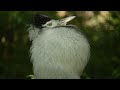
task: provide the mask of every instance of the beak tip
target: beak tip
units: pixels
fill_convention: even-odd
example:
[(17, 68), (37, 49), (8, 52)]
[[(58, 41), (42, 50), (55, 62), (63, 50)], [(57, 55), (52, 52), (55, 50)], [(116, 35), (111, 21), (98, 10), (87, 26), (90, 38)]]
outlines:
[(75, 18), (77, 16), (72, 16)]
[(76, 16), (70, 16), (68, 21), (69, 21), (73, 20)]
[(73, 19), (77, 17), (76, 16), (72, 16)]

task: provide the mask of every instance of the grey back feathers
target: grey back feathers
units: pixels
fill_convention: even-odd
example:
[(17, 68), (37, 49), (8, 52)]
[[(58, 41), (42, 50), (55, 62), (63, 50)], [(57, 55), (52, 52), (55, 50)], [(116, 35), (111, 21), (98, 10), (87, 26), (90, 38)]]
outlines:
[(90, 47), (88, 42), (86, 38), (85, 37), (76, 26), (70, 25), (63, 25), (65, 26), (60, 25), (59, 26), (51, 27), (47, 27), (39, 28), (35, 27), (34, 29), (30, 29), (31, 27), (29, 29), (29, 37), (31, 41), (32, 39), (31, 54), (31, 60), (33, 64), (33, 68), (34, 76), (36, 79), (80, 79), (80, 75), (81, 75), (88, 61), (90, 54)]

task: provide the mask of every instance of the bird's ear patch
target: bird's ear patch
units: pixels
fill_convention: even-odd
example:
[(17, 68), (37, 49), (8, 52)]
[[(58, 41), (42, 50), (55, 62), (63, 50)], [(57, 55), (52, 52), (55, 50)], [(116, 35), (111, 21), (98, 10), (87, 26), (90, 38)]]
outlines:
[(36, 13), (34, 14), (33, 15), (33, 25), (37, 27), (38, 28), (42, 28), (42, 25), (51, 20), (51, 18), (45, 15), (40, 14)]

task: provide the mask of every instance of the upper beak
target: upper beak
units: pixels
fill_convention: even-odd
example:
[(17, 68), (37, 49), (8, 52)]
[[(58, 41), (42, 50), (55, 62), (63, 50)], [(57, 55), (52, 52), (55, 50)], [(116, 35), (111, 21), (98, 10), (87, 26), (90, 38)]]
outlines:
[(64, 21), (66, 23), (74, 19), (76, 16), (70, 16), (61, 20)]

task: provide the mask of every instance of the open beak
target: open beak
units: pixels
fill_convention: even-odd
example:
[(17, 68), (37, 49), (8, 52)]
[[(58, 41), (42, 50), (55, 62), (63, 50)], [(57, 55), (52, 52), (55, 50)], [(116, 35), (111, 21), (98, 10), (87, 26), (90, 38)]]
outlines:
[(74, 19), (76, 16), (71, 16), (67, 17), (63, 19), (61, 19), (62, 21), (66, 23)]

